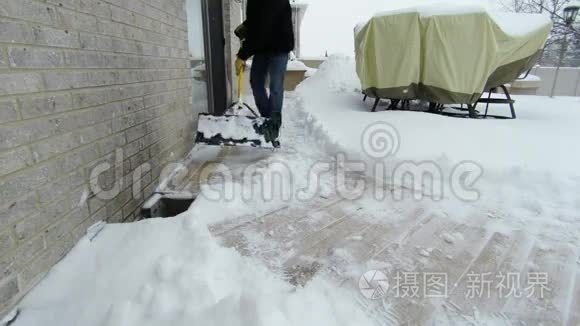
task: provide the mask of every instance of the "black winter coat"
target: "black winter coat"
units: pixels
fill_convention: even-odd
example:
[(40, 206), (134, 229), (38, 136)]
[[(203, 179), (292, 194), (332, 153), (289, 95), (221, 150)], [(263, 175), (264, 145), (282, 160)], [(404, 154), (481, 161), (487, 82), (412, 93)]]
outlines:
[(248, 0), (246, 19), (247, 34), (238, 55), (241, 59), (246, 60), (255, 54), (264, 53), (287, 53), (293, 50), (295, 41), (294, 36), (292, 18), (292, 11), (289, 0)]

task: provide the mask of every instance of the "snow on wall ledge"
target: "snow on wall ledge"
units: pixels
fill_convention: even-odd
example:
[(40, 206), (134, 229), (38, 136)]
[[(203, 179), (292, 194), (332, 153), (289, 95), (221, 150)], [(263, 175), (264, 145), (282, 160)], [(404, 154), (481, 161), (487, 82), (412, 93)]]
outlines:
[[(221, 247), (210, 235), (200, 213), (208, 212), (206, 205), (212, 206), (214, 211), (218, 211), (216, 204), (199, 199), (189, 211), (176, 218), (148, 220), (132, 224), (108, 225), (94, 241), (84, 238), (65, 259), (54, 268), (47, 278), (24, 299), (20, 306), (20, 315), (12, 326), (65, 325), (101, 326), (190, 325), (290, 326), (295, 325), (361, 326), (372, 325), (358, 305), (353, 304), (353, 296), (317, 277), (304, 288), (294, 288), (279, 276), (269, 271), (261, 261), (241, 256), (236, 250)], [(220, 210), (227, 218), (245, 208), (240, 206)]]
[[(573, 234), (580, 234), (576, 210), (580, 207), (576, 194), (580, 192), (580, 152), (571, 151), (580, 135), (577, 123), (580, 119), (580, 98), (565, 97), (552, 99), (540, 96), (515, 96), (518, 120), (494, 120), (460, 119), (420, 112), (404, 111), (384, 111), (386, 103), (381, 104), (377, 112), (369, 112), (373, 103), (363, 103), (353, 57), (332, 56), (319, 68), (318, 72), (300, 85), (295, 94), (309, 118), (309, 125), (319, 142), (331, 153), (345, 153), (348, 159), (355, 162), (365, 162), (366, 172), (370, 178), (376, 177), (374, 170), (377, 162), (384, 164), (386, 183), (396, 187), (402, 186), (428, 195), (440, 190), (407, 178), (394, 178), (393, 172), (408, 164), (412, 167), (418, 167), (423, 163), (432, 164), (439, 170), (443, 187), (450, 185), (454, 171), (465, 163), (475, 164), (468, 171), (474, 176), (481, 172), (473, 185), (478, 194), (474, 207), (480, 212), (504, 212), (505, 223), (525, 228), (530, 232), (543, 232), (535, 223), (551, 223), (564, 226)], [(384, 158), (375, 158), (369, 155), (369, 139), (377, 140), (374, 146), (397, 149)], [(382, 129), (388, 134), (373, 138), (364, 138), (375, 123), (386, 123), (393, 129)], [(490, 114), (505, 114), (509, 109), (505, 106), (491, 106)], [(445, 198), (464, 199), (448, 188), (442, 188)], [(398, 143), (393, 148), (393, 139)]]
[[(0, 316), (13, 305), (46, 274), (48, 270), (70, 250), (90, 225), (99, 220), (114, 222), (132, 221), (140, 217), (140, 206), (155, 188), (162, 168), (166, 163), (180, 160), (192, 147), (193, 126), (191, 69), (188, 57), (187, 23), (184, 9), (185, 0), (144, 1), (138, 0), (76, 0), (56, 1), (0, 0), (0, 135)], [(90, 175), (95, 166), (115, 165), (116, 159), (124, 161), (121, 173), (110, 170), (98, 175), (99, 187), (109, 190), (116, 183), (124, 180), (115, 198), (95, 195), (100, 191), (90, 185)], [(140, 174), (134, 173), (143, 163), (150, 163), (151, 171)], [(129, 182), (134, 177), (139, 177), (140, 184)], [(135, 192), (130, 189), (133, 184), (137, 188)]]

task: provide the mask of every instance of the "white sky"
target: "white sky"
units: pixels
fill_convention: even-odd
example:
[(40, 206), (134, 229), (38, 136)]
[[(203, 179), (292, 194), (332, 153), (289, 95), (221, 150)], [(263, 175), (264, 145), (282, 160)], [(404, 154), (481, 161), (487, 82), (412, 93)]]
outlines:
[[(309, 4), (301, 29), (301, 53), (302, 57), (317, 56), (323, 56), (327, 50), (329, 54), (343, 53), (346, 54), (354, 54), (354, 43), (353, 34), (354, 26), (360, 22), (364, 21), (377, 12), (420, 4), (431, 3), (439, 0), (303, 0), (299, 2), (305, 2)], [(474, 2), (488, 4), (495, 4), (497, 0), (455, 0), (459, 3)]]

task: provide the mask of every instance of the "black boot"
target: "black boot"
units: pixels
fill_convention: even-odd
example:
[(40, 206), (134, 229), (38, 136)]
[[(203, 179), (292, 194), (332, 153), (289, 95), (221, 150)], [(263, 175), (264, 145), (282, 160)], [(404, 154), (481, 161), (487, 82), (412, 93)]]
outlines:
[(272, 138), (274, 139), (278, 139), (279, 137), (280, 130), (282, 123), (282, 116), (281, 112), (272, 112), (270, 120), (271, 120), (272, 128)]
[(264, 135), (266, 141), (271, 142), (275, 148), (281, 147), (278, 139), (281, 126), (282, 122), (282, 117), (280, 112), (274, 112), (269, 119), (265, 122), (265, 131)]

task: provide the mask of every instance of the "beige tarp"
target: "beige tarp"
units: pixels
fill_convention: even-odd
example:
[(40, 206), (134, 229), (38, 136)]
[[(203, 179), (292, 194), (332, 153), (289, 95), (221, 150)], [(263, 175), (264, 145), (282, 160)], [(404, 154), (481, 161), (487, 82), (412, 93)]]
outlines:
[(484, 10), (474, 12), (426, 14), (419, 9), (379, 14), (355, 30), (355, 45), (357, 70), (363, 89), (369, 96), (396, 99), (420, 99), (443, 104), (474, 103), (486, 89), (511, 82), (534, 65), (540, 56), (552, 25), (548, 18), (531, 15), (522, 15), (518, 14), (495, 16)]

